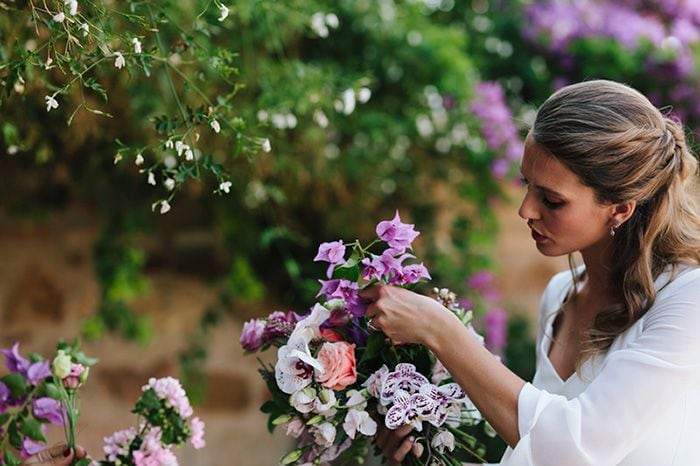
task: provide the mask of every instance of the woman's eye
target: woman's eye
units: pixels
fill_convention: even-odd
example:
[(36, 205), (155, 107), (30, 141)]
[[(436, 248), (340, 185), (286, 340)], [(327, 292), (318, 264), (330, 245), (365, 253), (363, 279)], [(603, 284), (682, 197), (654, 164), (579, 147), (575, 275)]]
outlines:
[(528, 184), (528, 180), (524, 177), (520, 177), (519, 180), (520, 184), (524, 186), (527, 186)]
[(545, 197), (543, 197), (542, 201), (544, 205), (548, 208), (552, 209), (556, 209), (562, 207), (564, 204), (564, 202), (558, 201), (552, 201), (548, 199)]

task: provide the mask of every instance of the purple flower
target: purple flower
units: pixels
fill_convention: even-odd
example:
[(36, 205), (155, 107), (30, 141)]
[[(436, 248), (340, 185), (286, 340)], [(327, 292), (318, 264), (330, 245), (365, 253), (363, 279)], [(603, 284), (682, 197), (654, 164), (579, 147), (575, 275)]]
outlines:
[(391, 281), (392, 284), (405, 285), (417, 283), (422, 279), (429, 279), (431, 278), (426, 267), (422, 264), (411, 264), (402, 268), (399, 272)]
[(318, 252), (313, 261), (325, 261), (330, 263), (330, 264), (327, 270), (327, 277), (330, 278), (334, 269), (335, 265), (342, 263), (345, 261), (344, 257), (346, 248), (341, 239), (340, 241), (322, 243), (319, 247)]
[(25, 437), (22, 443), (22, 448), (20, 452), (20, 456), (25, 459), (42, 451), (46, 449), (46, 445), (43, 443), (35, 441), (28, 437)]
[(494, 277), (492, 272), (486, 270), (482, 270), (471, 275), (467, 280), (467, 284), (469, 287), (479, 291), (492, 287), (494, 282)]
[(298, 315), (292, 311), (286, 313), (281, 311), (275, 311), (268, 316), (262, 335), (262, 344), (267, 343), (280, 338), (288, 337), (294, 329), (296, 323), (299, 319)]
[(2, 413), (6, 411), (7, 405), (11, 394), (9, 389), (4, 383), (0, 381), (0, 413)]
[(363, 259), (361, 263), (365, 266), (362, 272), (362, 279), (369, 280), (375, 279), (381, 281), (384, 276), (389, 277), (395, 276), (401, 274), (403, 261), (409, 258), (414, 258), (415, 256), (408, 254), (404, 254), (398, 258), (394, 255), (399, 251), (392, 249), (388, 249), (383, 252), (381, 256), (376, 256), (371, 260), (368, 258)]
[(19, 341), (13, 345), (12, 350), (4, 349), (1, 350), (5, 356), (6, 360), (6, 366), (10, 372), (25, 374), (30, 365), (30, 362), (19, 354)]
[(244, 323), (240, 339), (240, 343), (244, 350), (251, 352), (256, 352), (262, 346), (263, 340), (263, 333), (265, 329), (265, 321), (261, 319), (252, 319), (249, 321)]
[(32, 403), (34, 414), (36, 417), (44, 419), (55, 425), (64, 425), (64, 411), (60, 402), (48, 397), (43, 397), (38, 399), (37, 399)]
[(27, 380), (33, 385), (37, 385), (43, 380), (47, 378), (52, 376), (50, 368), (50, 362), (47, 360), (31, 364), (27, 370), (26, 375)]
[(488, 311), (484, 318), (485, 336), (486, 346), (490, 348), (494, 353), (502, 355), (507, 344), (508, 326), (507, 324), (508, 318), (506, 311), (500, 308), (493, 308)]
[(388, 243), (390, 247), (395, 249), (398, 254), (411, 247), (411, 243), (420, 233), (414, 230), (414, 225), (402, 223), (397, 209), (395, 216), (392, 220), (382, 221), (376, 226), (376, 235), (382, 240)]

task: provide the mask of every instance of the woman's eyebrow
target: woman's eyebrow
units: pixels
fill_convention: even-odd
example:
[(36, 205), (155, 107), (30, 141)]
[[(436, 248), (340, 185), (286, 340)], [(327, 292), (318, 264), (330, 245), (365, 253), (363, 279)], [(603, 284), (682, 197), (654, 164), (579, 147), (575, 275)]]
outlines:
[[(567, 197), (563, 194), (553, 189), (537, 184), (532, 184), (532, 186), (536, 188), (549, 194), (555, 195), (563, 198)], [(521, 175), (524, 180), (529, 181), (528, 179), (520, 169), (520, 171)]]

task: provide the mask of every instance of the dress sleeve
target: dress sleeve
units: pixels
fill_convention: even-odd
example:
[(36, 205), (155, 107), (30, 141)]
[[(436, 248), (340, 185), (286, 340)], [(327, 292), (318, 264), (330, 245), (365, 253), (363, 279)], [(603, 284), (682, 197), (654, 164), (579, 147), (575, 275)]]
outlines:
[(661, 413), (700, 379), (700, 270), (696, 269), (680, 276), (659, 294), (655, 303), (645, 316), (641, 335), (627, 346), (608, 354), (601, 371), (582, 394), (570, 400), (560, 395), (555, 395), (526, 384), (520, 392), (518, 402), (518, 421), (520, 440), (503, 462), (501, 466), (600, 466), (617, 464), (641, 443)]

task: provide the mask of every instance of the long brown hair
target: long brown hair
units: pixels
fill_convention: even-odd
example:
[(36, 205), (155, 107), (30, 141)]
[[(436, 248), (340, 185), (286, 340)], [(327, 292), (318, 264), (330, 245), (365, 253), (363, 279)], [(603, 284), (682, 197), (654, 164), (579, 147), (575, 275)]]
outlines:
[(694, 191), (698, 170), (698, 162), (688, 149), (682, 125), (665, 116), (638, 91), (619, 83), (602, 80), (595, 80), (567, 86), (554, 93), (539, 109), (531, 132), (535, 142), (541, 145), (579, 177), (582, 183), (593, 189), (600, 203), (619, 203), (635, 199), (637, 205), (634, 214), (619, 229), (614, 237), (615, 259), (612, 276), (621, 301), (617, 304), (601, 310), (597, 315), (589, 331), (577, 367), (588, 357), (608, 350), (615, 338), (637, 321), (653, 305), (657, 292), (653, 281), (669, 267), (674, 272), (680, 263), (700, 263), (700, 215)]

